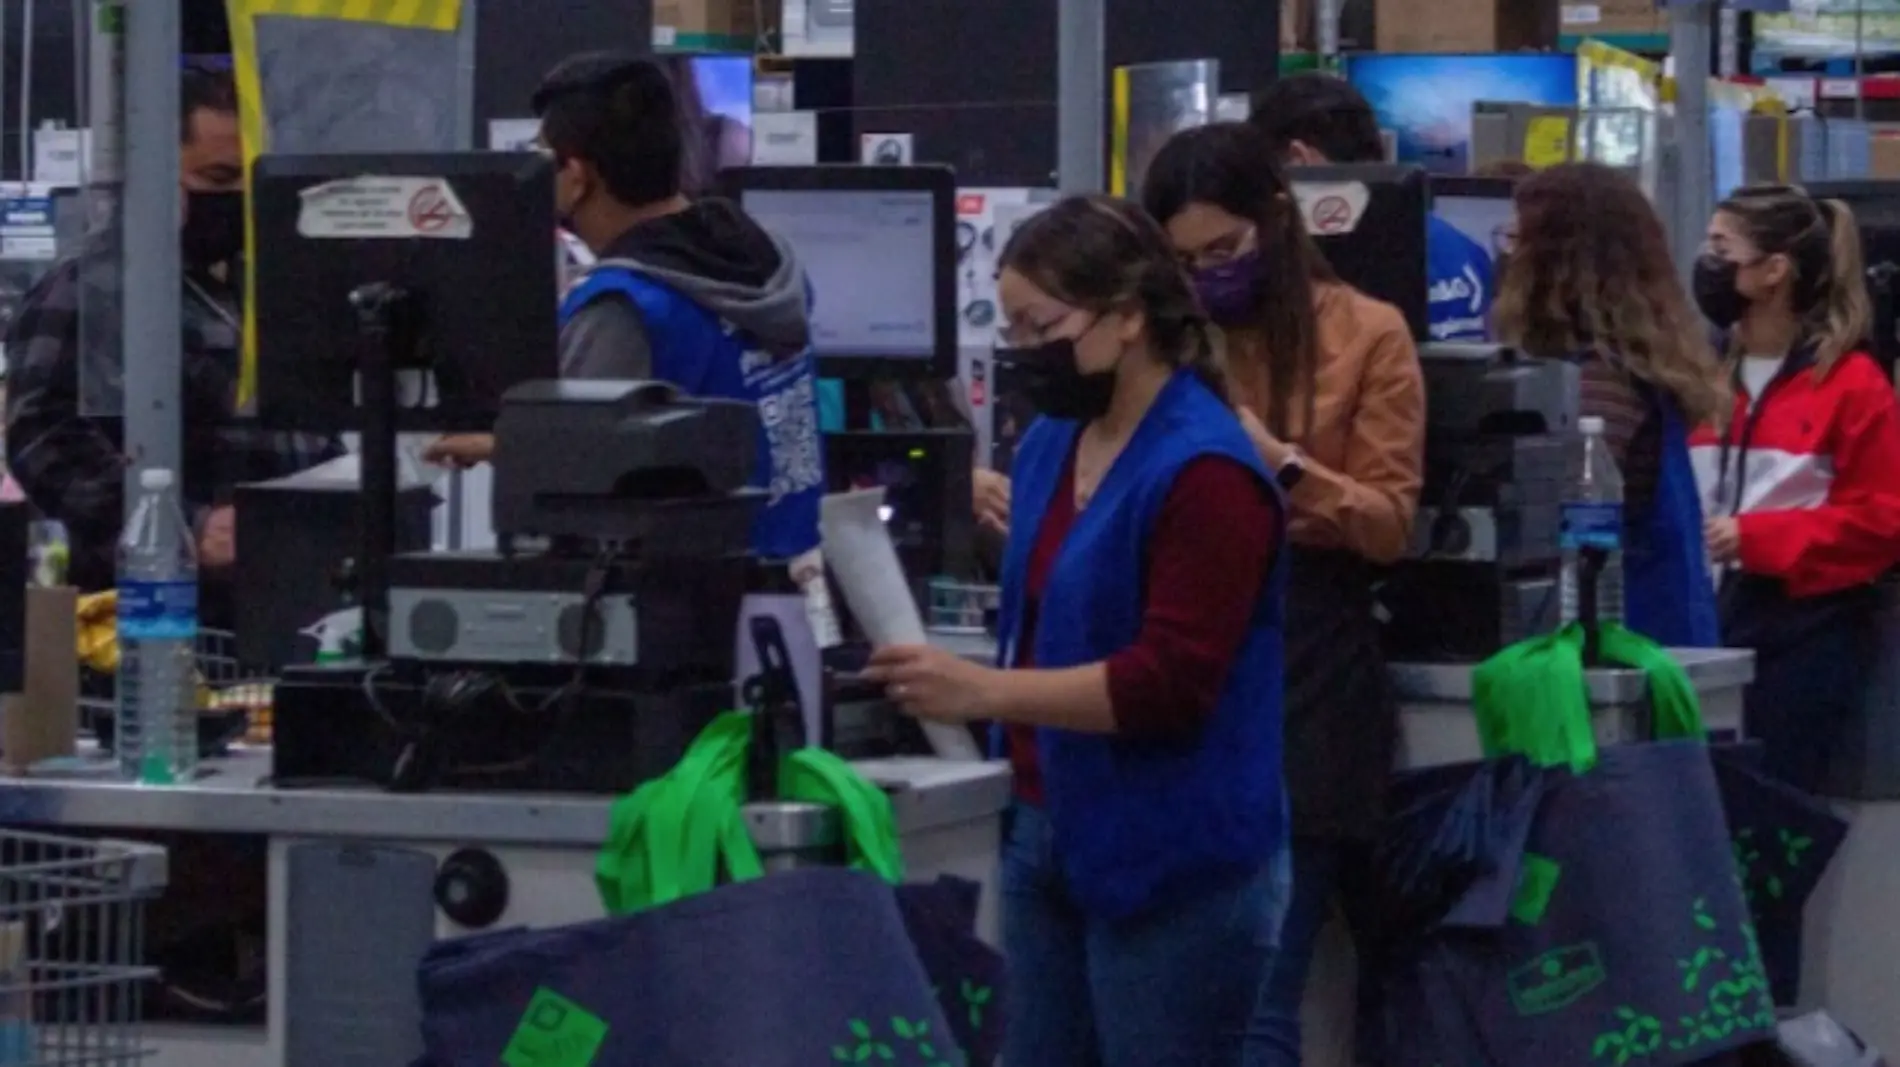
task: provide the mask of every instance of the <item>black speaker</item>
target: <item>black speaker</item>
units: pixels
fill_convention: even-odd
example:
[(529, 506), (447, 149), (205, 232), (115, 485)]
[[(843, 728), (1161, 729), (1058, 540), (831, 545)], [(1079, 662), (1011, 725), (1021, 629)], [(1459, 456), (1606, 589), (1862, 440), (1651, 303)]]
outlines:
[[(858, 133), (912, 133), (917, 162), (945, 163), (956, 168), (960, 186), (1046, 186), (1054, 183), (1057, 79), (1057, 0), (965, 0), (953, 5), (918, 4), (911, 0), (856, 0), (854, 103)], [(1202, 0), (1188, 16), (1171, 0), (1106, 0), (1106, 66), (1209, 58), (1220, 61), (1223, 92), (1252, 92), (1270, 83), (1278, 69), (1280, 0)]]

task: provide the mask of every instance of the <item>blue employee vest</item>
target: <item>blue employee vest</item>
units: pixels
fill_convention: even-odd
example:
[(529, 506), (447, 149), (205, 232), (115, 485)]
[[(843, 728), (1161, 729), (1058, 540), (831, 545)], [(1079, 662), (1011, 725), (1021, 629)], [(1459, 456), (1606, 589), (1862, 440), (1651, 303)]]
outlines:
[(562, 326), (594, 298), (616, 292), (633, 301), (649, 338), (653, 375), (696, 397), (748, 400), (758, 406), (762, 424), (752, 484), (769, 491), (769, 500), (753, 527), (753, 548), (762, 559), (788, 560), (819, 545), (819, 508), (824, 489), (823, 451), (819, 434), (813, 358), (809, 350), (789, 358), (775, 358), (714, 313), (674, 289), (629, 269), (602, 265), (566, 294), (559, 313)]
[[(1171, 891), (1195, 888), (1211, 876), (1252, 870), (1270, 861), (1287, 837), (1288, 815), (1282, 771), (1283, 616), (1289, 552), (1280, 550), (1217, 707), (1200, 736), (1187, 742), (1157, 743), (1051, 729), (1038, 730), (1038, 755), (1059, 861), (1076, 900), (1094, 913), (1114, 919), (1143, 910)], [(1190, 372), (1183, 371), (1165, 387), (1063, 541), (1038, 607), (1035, 633), (1021, 633), (1029, 555), (1080, 428), (1073, 420), (1040, 419), (1023, 437), (1013, 466), (1015, 515), (1004, 560), (999, 624), (1001, 665), (1013, 665), (1020, 642), (1033, 642), (1035, 666), (1055, 669), (1098, 662), (1133, 642), (1142, 624), (1146, 542), (1166, 497), (1183, 465), (1202, 455), (1224, 455), (1244, 464), (1279, 493), (1233, 414)]]
[(1661, 425), (1661, 453), (1655, 490), (1646, 515), (1625, 507), (1624, 561), (1625, 621), (1630, 628), (1669, 648), (1713, 648), (1721, 645), (1713, 582), (1707, 558), (1700, 499), (1688, 448), (1686, 426), (1673, 400), (1651, 387), (1639, 387)]
[(1489, 314), (1494, 294), (1494, 276), (1492, 260), (1488, 250), (1436, 214), (1428, 218), (1427, 235), (1430, 339), (1436, 341), (1483, 341), (1489, 336)]

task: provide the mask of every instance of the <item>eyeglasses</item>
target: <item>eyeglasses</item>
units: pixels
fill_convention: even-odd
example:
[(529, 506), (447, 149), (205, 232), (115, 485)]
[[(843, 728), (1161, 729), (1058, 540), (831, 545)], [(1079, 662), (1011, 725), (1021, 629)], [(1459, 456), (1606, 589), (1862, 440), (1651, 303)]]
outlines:
[(1191, 271), (1214, 268), (1223, 265), (1257, 247), (1257, 231), (1255, 227), (1249, 226), (1242, 229), (1231, 232), (1191, 252), (1183, 252), (1180, 257), (1183, 265)]

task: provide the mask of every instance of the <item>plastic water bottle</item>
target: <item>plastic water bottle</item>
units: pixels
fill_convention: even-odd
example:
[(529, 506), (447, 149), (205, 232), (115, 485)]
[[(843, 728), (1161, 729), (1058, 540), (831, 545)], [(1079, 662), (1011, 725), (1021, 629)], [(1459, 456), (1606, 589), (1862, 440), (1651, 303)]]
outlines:
[[(1584, 442), (1581, 467), (1566, 485), (1561, 505), (1562, 591), (1562, 621), (1606, 622), (1623, 620), (1624, 592), (1622, 568), (1624, 500), (1623, 480), (1604, 437), (1605, 421), (1597, 416), (1579, 419)], [(1594, 585), (1594, 618), (1586, 618), (1586, 593)]]
[(198, 633), (198, 590), (195, 540), (179, 506), (172, 470), (148, 469), (140, 474), (140, 496), (120, 542), (117, 617), (120, 656), (114, 741), (123, 775), (146, 784), (163, 785), (188, 781), (196, 767), (198, 748), (195, 651)]

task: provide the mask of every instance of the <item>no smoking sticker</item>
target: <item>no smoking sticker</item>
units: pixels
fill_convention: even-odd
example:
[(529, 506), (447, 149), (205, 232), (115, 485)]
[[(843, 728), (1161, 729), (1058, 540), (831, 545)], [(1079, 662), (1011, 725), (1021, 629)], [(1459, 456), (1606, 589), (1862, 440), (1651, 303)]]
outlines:
[(426, 177), (365, 177), (324, 183), (302, 191), (298, 230), (301, 237), (317, 239), (386, 239), (425, 238), (465, 240), (472, 236), (473, 221), (446, 179)]
[(1318, 236), (1338, 236), (1351, 233), (1357, 229), (1365, 213), (1370, 194), (1364, 183), (1352, 182), (1312, 183), (1295, 182), (1295, 193), (1310, 232)]

